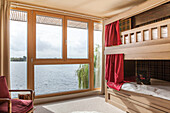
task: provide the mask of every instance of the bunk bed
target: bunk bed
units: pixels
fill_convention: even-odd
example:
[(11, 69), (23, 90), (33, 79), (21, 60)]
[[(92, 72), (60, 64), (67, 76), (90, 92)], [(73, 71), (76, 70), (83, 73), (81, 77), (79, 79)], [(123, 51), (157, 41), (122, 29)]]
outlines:
[[(105, 55), (114, 54), (124, 54), (124, 59), (127, 60), (170, 60), (170, 19), (166, 19), (161, 21), (146, 25), (128, 30), (121, 32), (121, 36), (122, 44), (117, 46), (105, 47), (105, 52), (104, 50)], [(126, 83), (121, 87), (120, 91), (115, 90), (110, 88), (105, 84), (105, 101), (123, 110), (132, 113), (165, 113), (170, 113), (170, 82), (155, 79), (151, 79), (151, 85), (147, 87), (147, 85), (142, 86), (137, 84), (134, 82), (130, 83)], [(155, 93), (156, 90), (160, 90), (160, 92)], [(140, 86), (140, 91), (139, 89)], [(161, 94), (163, 95), (158, 95)]]
[(144, 26), (121, 32), (122, 41), (122, 45), (116, 46), (106, 47), (105, 50), (105, 54), (117, 54), (124, 53), (125, 55), (125, 59), (127, 60), (136, 59), (134, 60), (141, 59), (170, 59), (170, 19), (169, 19), (162, 21)]

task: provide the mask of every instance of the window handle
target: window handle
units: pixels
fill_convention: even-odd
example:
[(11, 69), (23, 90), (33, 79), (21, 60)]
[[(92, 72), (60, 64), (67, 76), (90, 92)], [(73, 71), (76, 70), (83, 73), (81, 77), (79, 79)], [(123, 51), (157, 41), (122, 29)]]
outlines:
[(31, 64), (33, 62), (33, 58), (31, 58)]
[(67, 40), (65, 40), (65, 45), (67, 45)]

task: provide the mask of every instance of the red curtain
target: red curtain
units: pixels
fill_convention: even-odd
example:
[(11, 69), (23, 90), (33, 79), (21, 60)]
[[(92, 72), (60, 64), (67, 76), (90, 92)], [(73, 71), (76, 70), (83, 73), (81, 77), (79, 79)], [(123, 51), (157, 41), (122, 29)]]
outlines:
[(115, 21), (117, 22), (114, 22), (110, 24), (105, 26), (105, 45), (106, 47), (116, 45), (120, 45), (121, 43), (120, 34), (119, 25), (119, 21)]
[[(107, 83), (108, 87), (118, 90), (120, 90), (121, 87), (124, 82), (124, 55), (122, 54), (113, 54), (111, 55), (106, 55), (105, 76), (106, 81), (107, 79)], [(116, 45), (120, 45), (121, 43), (119, 27), (119, 21), (115, 21), (117, 22), (114, 22), (110, 24), (105, 26), (105, 45), (106, 47)]]

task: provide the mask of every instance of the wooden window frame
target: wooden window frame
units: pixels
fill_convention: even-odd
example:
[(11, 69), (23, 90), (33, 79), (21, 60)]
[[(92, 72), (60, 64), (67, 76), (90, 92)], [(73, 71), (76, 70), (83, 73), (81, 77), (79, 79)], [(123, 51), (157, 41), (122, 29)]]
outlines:
[[(93, 44), (92, 44), (92, 50), (93, 50), (93, 76), (94, 76), (94, 34), (93, 34)], [(101, 82), (101, 87), (100, 88), (96, 88), (93, 86), (93, 90), (100, 90), (101, 91), (102, 88), (101, 88), (102, 87), (102, 76), (101, 76), (101, 81), (100, 81)], [(92, 28), (93, 27), (93, 33), (94, 33), (94, 23), (99, 23), (102, 24), (102, 22), (101, 21), (93, 21), (92, 25), (93, 24)], [(102, 60), (104, 56), (103, 53), (102, 53)], [(102, 34), (102, 39), (103, 39), (103, 34)], [(102, 43), (102, 47), (103, 47), (103, 43)], [(102, 52), (103, 52), (103, 48), (102, 48)], [(102, 71), (103, 71), (103, 67), (102, 67)], [(93, 81), (94, 81), (94, 78), (93, 78)], [(102, 28), (103, 29), (103, 27)], [(102, 31), (103, 32), (103, 30)], [(102, 25), (103, 26), (103, 25)], [(101, 63), (102, 63), (102, 62)], [(103, 65), (102, 65), (103, 66)], [(102, 74), (102, 73), (101, 73)], [(93, 84), (94, 84), (94, 83)]]
[(62, 39), (62, 58), (60, 59), (52, 59), (54, 58), (50, 59), (52, 58), (48, 59), (49, 58), (46, 59), (42, 58), (44, 59), (38, 58), (36, 58), (36, 16), (38, 15), (42, 16), (46, 16), (51, 17), (58, 18), (62, 19), (62, 24), (63, 26), (64, 24), (64, 16), (55, 14), (48, 13), (37, 11), (33, 11), (33, 29), (34, 27), (33, 34), (34, 39), (33, 37), (34, 40), (33, 43), (34, 41), (34, 47), (33, 45), (34, 49), (34, 55), (33, 60), (37, 62), (43, 63), (43, 61), (52, 61), (57, 60), (58, 61), (62, 61), (64, 57), (63, 52), (64, 54), (64, 48), (63, 50), (64, 46), (64, 39), (63, 41), (64, 37), (64, 27), (62, 26), (62, 36), (63, 34)]
[(29, 60), (28, 60), (30, 56), (29, 57), (31, 49), (29, 43), (30, 45), (30, 38), (28, 37), (31, 37), (32, 33), (31, 35), (31, 31), (30, 27), (31, 29), (31, 24), (29, 23), (31, 23), (30, 19), (29, 19), (31, 15), (31, 11), (27, 9), (19, 8), (15, 8), (11, 7), (11, 9), (19, 11), (22, 11), (27, 12), (27, 89), (31, 89), (30, 86), (30, 84), (29, 84), (31, 80), (30, 76), (28, 75), (31, 75), (30, 67), (31, 65), (29, 64), (31, 64)]
[[(89, 88), (87, 89), (83, 89), (72, 91), (61, 92), (49, 94), (39, 95), (36, 96), (36, 98), (41, 98), (54, 96), (71, 94), (95, 90), (99, 90), (101, 88), (94, 88), (94, 64), (93, 41), (93, 32), (94, 28), (93, 24), (99, 22), (97, 23), (101, 23), (102, 22), (92, 20), (75, 17), (67, 16), (62, 15), (58, 14), (51, 13), (39, 11), (35, 11), (27, 9), (17, 8), (10, 8), (12, 9), (22, 11), (26, 11), (28, 16), (27, 17), (27, 24), (28, 28), (27, 35), (27, 89), (31, 89), (34, 90), (34, 66), (37, 65), (50, 65), (69, 64), (89, 64)], [(62, 19), (62, 30), (63, 34), (62, 39), (62, 59), (37, 59), (36, 56), (36, 15), (46, 16), (60, 18)], [(67, 45), (65, 41), (67, 40), (67, 20), (71, 20), (75, 21), (86, 22), (88, 23), (88, 59), (68, 59), (67, 56)]]
[(65, 19), (65, 28), (66, 34), (65, 32), (66, 37), (65, 35), (65, 42), (67, 39), (67, 22), (68, 20), (80, 22), (84, 22), (88, 24), (88, 58), (83, 59), (83, 58), (77, 58), (79, 59), (74, 58), (67, 58), (67, 44), (66, 47), (66, 51), (65, 49), (66, 55), (66, 60), (80, 60), (81, 59), (81, 60), (85, 60), (90, 61), (90, 56), (91, 58), (90, 52), (91, 48), (90, 47), (90, 38), (91, 38), (90, 34), (91, 36), (90, 31), (91, 27), (90, 29), (91, 25), (90, 27), (90, 20), (77, 18), (78, 17), (74, 18), (76, 17), (72, 17), (66, 16)]

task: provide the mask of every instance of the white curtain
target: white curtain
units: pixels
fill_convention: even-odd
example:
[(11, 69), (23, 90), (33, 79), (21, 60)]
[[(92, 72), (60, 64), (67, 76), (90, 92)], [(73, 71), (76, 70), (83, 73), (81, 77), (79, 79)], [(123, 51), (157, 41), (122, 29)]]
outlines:
[(9, 45), (10, 47), (9, 40), (10, 42), (9, 37), (9, 27), (10, 11), (10, 2), (6, 0), (0, 0), (0, 76), (6, 76), (7, 82), (8, 83), (8, 87), (10, 87), (10, 49)]

